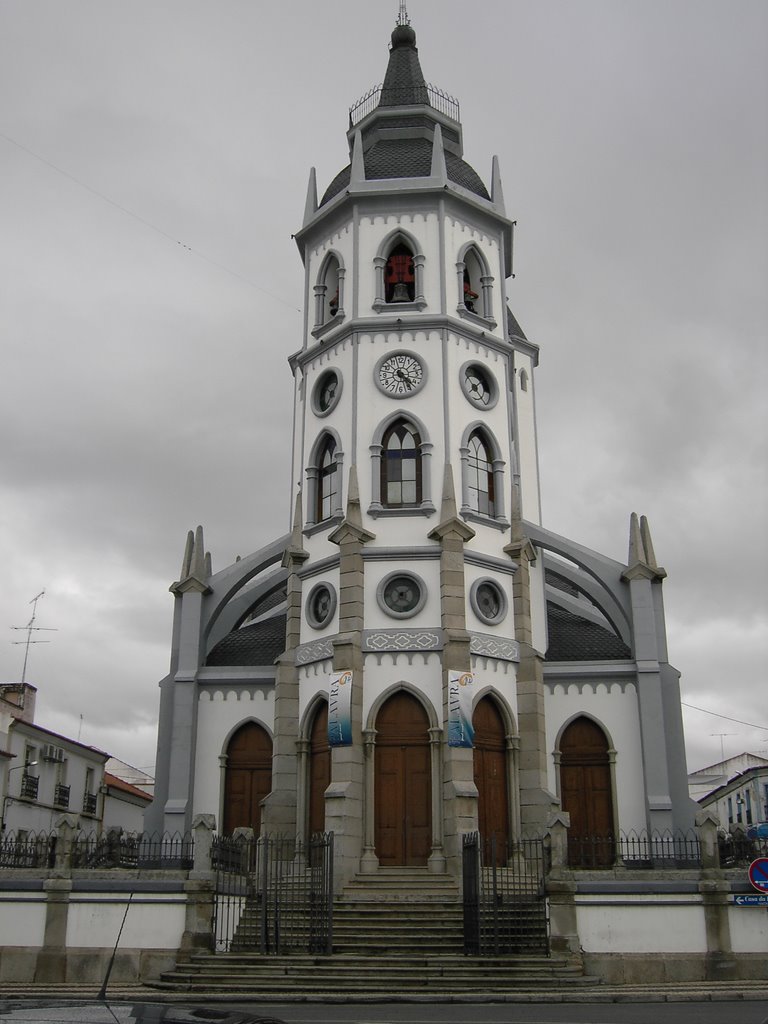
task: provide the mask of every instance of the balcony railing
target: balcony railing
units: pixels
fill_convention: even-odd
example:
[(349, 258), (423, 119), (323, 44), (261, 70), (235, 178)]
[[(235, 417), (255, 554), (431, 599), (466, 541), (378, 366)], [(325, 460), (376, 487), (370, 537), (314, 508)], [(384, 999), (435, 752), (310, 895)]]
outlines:
[(83, 813), (91, 815), (95, 815), (97, 810), (97, 794), (93, 793), (85, 793), (83, 800)]
[(23, 773), (21, 781), (20, 796), (27, 799), (36, 800), (38, 796), (39, 782), (39, 777), (31, 774)]
[[(460, 121), (460, 106), (457, 100), (442, 90), (425, 82), (424, 86), (419, 88), (419, 93), (423, 93), (425, 102), (439, 112), (446, 115), (456, 121)], [(350, 127), (356, 125), (372, 112), (380, 103), (383, 86), (378, 85), (371, 88), (349, 111)], [(387, 92), (388, 105), (397, 105), (400, 92), (403, 104), (408, 105), (412, 104), (414, 96), (414, 90), (410, 87), (403, 89), (388, 87)]]
[(70, 801), (70, 791), (71, 787), (63, 784), (57, 784), (54, 791), (54, 804), (59, 807), (68, 808)]

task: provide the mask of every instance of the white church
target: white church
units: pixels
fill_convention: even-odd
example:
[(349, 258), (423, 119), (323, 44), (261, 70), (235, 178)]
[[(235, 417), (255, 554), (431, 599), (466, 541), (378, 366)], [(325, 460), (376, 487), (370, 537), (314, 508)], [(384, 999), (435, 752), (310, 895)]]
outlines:
[(662, 590), (665, 573), (656, 560), (646, 519), (631, 515), (626, 565), (552, 533), (541, 523), (536, 422), (537, 345), (526, 337), (509, 306), (513, 233), (496, 159), (486, 182), (463, 158), (463, 132), (457, 101), (424, 81), (414, 31), (402, 12), (392, 36), (385, 81), (350, 110), (347, 164), (321, 193), (311, 171), (302, 226), (295, 235), (305, 270), (303, 338), (289, 361), (294, 381), (292, 468), (294, 517), (291, 532), (214, 574), (201, 529), (189, 535), (179, 580), (171, 587), (175, 602), (170, 673), (162, 680), (155, 799), (144, 820), (148, 830), (187, 832), (197, 814), (213, 814), (222, 834), (241, 828), (300, 836), (333, 831), (338, 882), (401, 866), (456, 877), (460, 872), (462, 835), (476, 831), (503, 844), (544, 830), (553, 812), (568, 812), (572, 838), (690, 829), (695, 809), (688, 795), (678, 673), (668, 662)]

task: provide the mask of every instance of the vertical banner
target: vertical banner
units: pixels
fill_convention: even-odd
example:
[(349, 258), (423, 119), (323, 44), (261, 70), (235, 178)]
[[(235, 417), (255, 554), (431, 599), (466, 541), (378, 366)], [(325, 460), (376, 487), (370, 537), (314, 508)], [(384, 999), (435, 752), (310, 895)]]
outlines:
[(340, 746), (351, 745), (352, 741), (351, 710), (351, 696), (353, 676), (352, 671), (344, 671), (330, 676), (329, 685), (328, 730), (328, 741), (330, 746)]
[(472, 721), (472, 706), (474, 679), (472, 672), (463, 672), (450, 671), (448, 675), (448, 745), (452, 747), (473, 747), (474, 737), (474, 731)]

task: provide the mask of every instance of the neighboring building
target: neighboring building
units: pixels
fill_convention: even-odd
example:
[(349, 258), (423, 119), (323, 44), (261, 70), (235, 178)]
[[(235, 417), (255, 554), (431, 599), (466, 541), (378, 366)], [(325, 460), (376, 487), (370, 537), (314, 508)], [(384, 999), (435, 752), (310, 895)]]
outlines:
[(0, 797), (2, 804), (0, 827), (5, 832), (50, 832), (62, 814), (74, 815), (78, 827), (86, 832), (99, 832), (108, 827), (134, 831), (142, 831), (144, 810), (152, 796), (104, 770), (110, 758), (105, 752), (42, 727), (34, 723), (36, 688), (30, 684), (0, 684)]
[(688, 791), (677, 671), (668, 663), (662, 596), (663, 569), (656, 563), (647, 520), (631, 516), (628, 561), (622, 564), (548, 531), (541, 525), (535, 399), (538, 352), (507, 305), (513, 234), (495, 158), (489, 188), (464, 158), (458, 103), (424, 82), (413, 31), (403, 18), (395, 29), (384, 84), (350, 111), (349, 161), (319, 198), (312, 170), (303, 223), (295, 237), (304, 264), (306, 305), (302, 348), (289, 358), (295, 381), (291, 479), (298, 482), (292, 533), (214, 574), (201, 529), (189, 536), (175, 595), (171, 672), (161, 683), (156, 798), (147, 815), (148, 828), (184, 832), (198, 813), (214, 812), (224, 832), (241, 825), (298, 835), (333, 830), (339, 883), (357, 871), (405, 865), (459, 873), (462, 834), (476, 829), (509, 842), (525, 831), (542, 831), (554, 810), (567, 810), (576, 836), (690, 828), (696, 811)]
[[(706, 794), (699, 796), (698, 801), (701, 807), (715, 812), (719, 819), (721, 827), (729, 831), (746, 830), (750, 825), (768, 821), (768, 759), (752, 754), (744, 753), (712, 767), (716, 769), (727, 766), (728, 770), (726, 780)], [(701, 773), (693, 773), (694, 777), (713, 770), (704, 768)], [(731, 774), (735, 765), (739, 765), (735, 774)]]
[(114, 757), (110, 757), (106, 765), (107, 772), (151, 796), (154, 791), (154, 778), (143, 769), (134, 766)]
[(715, 790), (723, 785), (736, 775), (745, 771), (750, 768), (768, 767), (768, 759), (756, 754), (744, 752), (690, 773), (688, 777), (689, 790), (691, 798), (699, 802)]

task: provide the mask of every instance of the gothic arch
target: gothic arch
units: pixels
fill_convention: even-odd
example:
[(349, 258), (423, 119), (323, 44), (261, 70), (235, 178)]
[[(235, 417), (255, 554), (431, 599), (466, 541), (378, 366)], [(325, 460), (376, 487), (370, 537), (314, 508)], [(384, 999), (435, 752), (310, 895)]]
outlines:
[(472, 315), (477, 316), (490, 323), (494, 329), (497, 324), (493, 317), (493, 285), (494, 281), (488, 259), (475, 241), (464, 244), (459, 251), (456, 267), (457, 275), (457, 311), (460, 316)]
[[(371, 456), (371, 502), (368, 511), (374, 518), (383, 515), (431, 515), (435, 510), (431, 497), (431, 454), (433, 446), (429, 440), (425, 425), (419, 418), (410, 412), (406, 413), (396, 411), (381, 421), (375, 430), (370, 448)], [(401, 508), (387, 508), (383, 500), (381, 484), (382, 474), (382, 455), (384, 438), (388, 431), (400, 421), (412, 425), (419, 437), (418, 454), (420, 465), (420, 478), (421, 498), (417, 504)]]
[(429, 727), (433, 729), (439, 729), (441, 725), (439, 717), (432, 703), (421, 690), (405, 680), (401, 680), (387, 688), (372, 702), (367, 715), (365, 728), (369, 730), (375, 729), (375, 722), (381, 707), (393, 696), (399, 692), (404, 691), (421, 703), (429, 719)]
[(616, 800), (615, 751), (608, 731), (592, 714), (574, 714), (559, 730), (556, 743), (555, 760), (557, 771), (557, 786), (562, 808), (571, 818), (568, 841), (569, 865), (576, 867), (608, 867), (613, 864), (615, 852), (615, 839), (618, 821)]
[(272, 731), (264, 723), (251, 716), (242, 720), (230, 730), (225, 739), (220, 760), (223, 769), (222, 774), (221, 831), (228, 834), (238, 827), (251, 827), (258, 833), (260, 825), (260, 803), (271, 792), (273, 739)]
[(346, 271), (342, 255), (336, 249), (331, 249), (325, 255), (320, 265), (314, 288), (315, 304), (314, 333), (325, 324), (334, 319), (344, 319), (344, 290)]
[[(307, 497), (305, 513), (307, 528), (323, 522), (328, 523), (338, 522), (343, 516), (343, 477), (344, 455), (339, 434), (333, 428), (327, 427), (320, 432), (310, 451), (308, 463), (305, 470), (307, 482)], [(323, 476), (324, 472), (323, 459), (330, 443), (334, 446), (333, 454), (336, 482), (332, 505), (328, 510), (330, 515), (322, 515), (321, 507), (323, 496)]]
[(414, 280), (413, 285), (414, 295), (410, 302), (395, 304), (395, 308), (411, 307), (421, 309), (427, 305), (424, 293), (424, 269), (425, 257), (421, 245), (411, 233), (399, 227), (389, 233), (380, 243), (374, 260), (375, 286), (375, 296), (373, 307), (377, 312), (392, 308), (392, 303), (386, 302), (385, 271), (389, 256), (393, 249), (399, 245), (406, 247), (410, 252), (413, 260)]
[[(484, 521), (492, 520), (505, 529), (509, 524), (505, 517), (504, 497), (505, 493), (504, 474), (505, 463), (502, 457), (501, 449), (495, 437), (485, 424), (480, 421), (474, 421), (467, 426), (462, 435), (460, 449), (461, 471), (461, 490), (462, 496), (461, 515), (466, 518), (477, 516)], [(492, 512), (485, 513), (473, 505), (471, 479), (473, 472), (470, 445), (470, 439), (474, 436), (479, 436), (490, 455), (489, 475), (492, 481), (493, 499)]]

